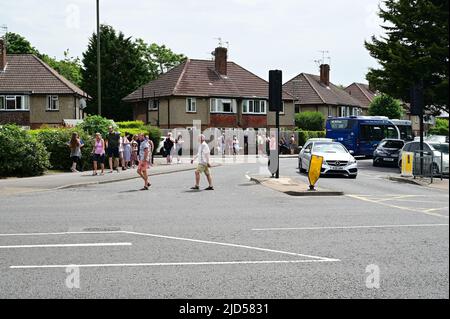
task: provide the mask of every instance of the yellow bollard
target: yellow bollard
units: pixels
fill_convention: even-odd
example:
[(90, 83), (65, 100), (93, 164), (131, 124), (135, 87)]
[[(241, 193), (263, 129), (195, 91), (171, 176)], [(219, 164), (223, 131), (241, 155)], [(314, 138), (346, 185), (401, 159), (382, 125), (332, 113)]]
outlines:
[(402, 161), (401, 172), (401, 176), (406, 177), (412, 177), (413, 175), (413, 169), (414, 153), (410, 152), (404, 152), (402, 155)]
[(311, 157), (308, 175), (309, 182), (310, 186), (309, 186), (311, 191), (315, 190), (315, 185), (319, 179), (320, 177), (323, 161), (323, 157), (315, 155), (312, 155)]

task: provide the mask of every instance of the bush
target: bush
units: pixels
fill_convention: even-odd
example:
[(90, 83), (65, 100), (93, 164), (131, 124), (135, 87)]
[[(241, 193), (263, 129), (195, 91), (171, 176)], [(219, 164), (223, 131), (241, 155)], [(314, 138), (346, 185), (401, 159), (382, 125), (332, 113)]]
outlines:
[(116, 125), (113, 121), (97, 115), (91, 115), (93, 116), (89, 116), (80, 123), (77, 127), (92, 136), (96, 133), (101, 133), (103, 138), (105, 138), (108, 133), (108, 129), (110, 125), (116, 127)]
[(305, 146), (304, 145), (308, 139), (313, 138), (325, 138), (326, 136), (326, 132), (324, 131), (311, 131), (297, 130), (298, 136), (298, 143), (299, 147)]
[(152, 126), (146, 126), (146, 129), (150, 139), (154, 144), (154, 152), (156, 152), (156, 148), (157, 149), (160, 142), (160, 139), (162, 135), (162, 133), (160, 129), (156, 127)]
[(49, 155), (42, 143), (37, 140), (26, 131), (14, 125), (6, 125), (0, 128), (0, 176), (6, 177), (10, 176), (25, 177), (42, 175), (50, 165), (49, 160)]
[(123, 122), (118, 122), (116, 123), (118, 127), (121, 131), (127, 129), (139, 129), (143, 127), (144, 127), (144, 123), (141, 121), (125, 121)]
[(321, 112), (302, 112), (295, 115), (295, 123), (297, 127), (298, 128), (305, 131), (320, 131), (324, 130), (325, 117), (324, 116)]
[(83, 141), (85, 146), (82, 149), (82, 157), (83, 169), (87, 169), (91, 167), (91, 152), (93, 148), (93, 138), (79, 128), (70, 129), (60, 128), (58, 129), (42, 129), (30, 131), (30, 134), (34, 135), (38, 141), (39, 141), (43, 144), (50, 155), (50, 168), (57, 170), (69, 170), (72, 164), (70, 157), (70, 149), (68, 145), (73, 132), (77, 132)]
[(429, 134), (432, 135), (441, 135), (448, 136), (449, 134), (449, 121), (445, 119), (438, 119), (440, 118), (436, 119), (436, 124), (433, 128), (429, 129)]

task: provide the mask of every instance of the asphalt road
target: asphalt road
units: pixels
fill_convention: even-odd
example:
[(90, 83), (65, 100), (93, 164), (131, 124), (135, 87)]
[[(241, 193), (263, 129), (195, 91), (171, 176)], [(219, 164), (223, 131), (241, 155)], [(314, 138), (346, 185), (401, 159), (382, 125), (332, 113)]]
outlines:
[[(449, 238), (448, 217), (449, 195), (443, 191), (389, 181), (384, 178), (390, 169), (373, 169), (368, 161), (361, 161), (359, 179), (324, 178), (319, 181), (320, 185), (329, 189), (344, 191), (346, 195), (337, 197), (292, 197), (250, 182), (245, 175), (264, 173), (261, 166), (253, 164), (223, 166), (213, 169), (216, 191), (192, 192), (193, 172), (185, 172), (153, 177), (151, 191), (136, 191), (142, 186), (138, 180), (54, 191), (0, 197), (0, 298), (349, 298), (449, 298)], [(307, 179), (296, 172), (296, 159), (282, 159), (281, 174), (300, 179)], [(75, 279), (79, 269), (79, 289)]]

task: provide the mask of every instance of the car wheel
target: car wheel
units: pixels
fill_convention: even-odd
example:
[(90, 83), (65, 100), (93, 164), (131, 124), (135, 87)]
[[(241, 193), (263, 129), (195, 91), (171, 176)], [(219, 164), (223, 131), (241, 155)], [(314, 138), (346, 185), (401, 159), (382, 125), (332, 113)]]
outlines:
[(356, 179), (357, 177), (357, 175), (350, 175), (349, 178), (352, 179)]
[(373, 167), (378, 167), (379, 165), (375, 158), (373, 160)]
[(302, 164), (302, 160), (300, 160), (299, 163), (299, 169), (300, 173), (304, 173), (307, 171), (303, 168)]
[(439, 175), (440, 171), (439, 170), (439, 166), (435, 163), (433, 163), (432, 166), (432, 172), (433, 176), (435, 176)]

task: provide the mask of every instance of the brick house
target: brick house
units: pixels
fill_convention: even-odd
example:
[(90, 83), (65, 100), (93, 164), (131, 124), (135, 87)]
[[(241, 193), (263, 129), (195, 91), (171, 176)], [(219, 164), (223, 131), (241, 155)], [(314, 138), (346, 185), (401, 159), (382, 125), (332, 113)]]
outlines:
[[(215, 49), (214, 60), (206, 60), (190, 59), (133, 92), (123, 99), (133, 107), (133, 118), (163, 128), (192, 127), (195, 120), (201, 120), (203, 128), (211, 127), (222, 128), (266, 128), (275, 126), (275, 114), (268, 111), (268, 82), (252, 73), (235, 63), (227, 60), (227, 48), (220, 47)], [(285, 91), (283, 95), (284, 105), (284, 111), (280, 117), (280, 123), (283, 128), (294, 128), (294, 117), (293, 98)]]
[(332, 116), (342, 116), (361, 115), (364, 113), (365, 107), (356, 99), (349, 95), (346, 91), (330, 82), (330, 67), (327, 63), (320, 66), (320, 76), (304, 73), (298, 75), (284, 84), (283, 89), (294, 97), (295, 114), (306, 111), (315, 111), (323, 113), (325, 117)]
[(79, 88), (66, 79), (37, 57), (30, 54), (6, 54), (6, 48), (3, 39), (0, 39), (0, 125), (11, 123), (30, 128), (38, 128), (44, 125), (54, 127), (63, 125), (64, 120), (75, 120), (83, 118), (83, 101), (89, 96)]
[(376, 92), (371, 89), (369, 85), (361, 83), (357, 83), (355, 82), (345, 88), (345, 91), (355, 99), (359, 101), (360, 102), (363, 109), (363, 114), (361, 115), (368, 115), (368, 111), (369, 107), (376, 95)]

